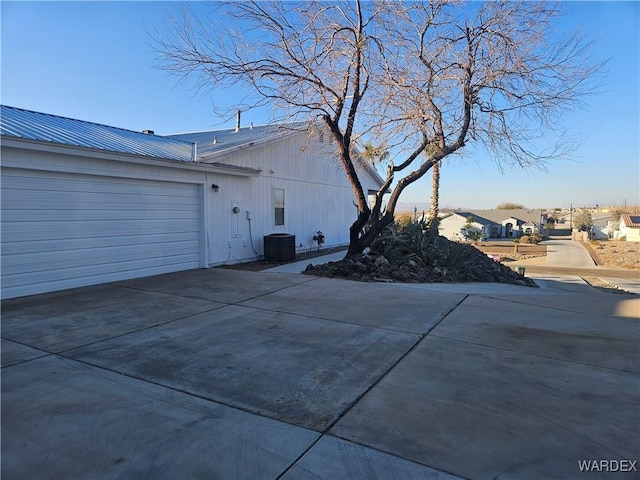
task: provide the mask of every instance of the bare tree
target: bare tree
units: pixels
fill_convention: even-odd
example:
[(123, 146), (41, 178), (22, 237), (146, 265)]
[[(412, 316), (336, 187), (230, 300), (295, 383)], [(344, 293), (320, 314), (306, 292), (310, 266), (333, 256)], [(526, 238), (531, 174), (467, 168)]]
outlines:
[[(246, 87), (248, 103), (271, 105), (281, 118), (320, 119), (333, 135), (345, 174), (351, 184), (359, 214), (350, 229), (349, 256), (361, 252), (393, 221), (394, 209), (403, 190), (422, 177), (445, 157), (461, 152), (467, 144), (476, 143), (493, 153), (500, 165), (541, 166), (546, 160), (568, 153), (573, 145), (559, 131), (557, 122), (568, 109), (576, 108), (594, 86), (590, 81), (600, 68), (589, 59), (588, 44), (576, 31), (565, 35), (554, 29), (560, 6), (539, 2), (494, 1), (468, 4), (438, 0), (427, 2), (351, 2), (232, 2), (213, 5), (213, 20), (198, 19), (187, 11), (173, 26), (169, 34), (157, 42), (163, 68), (172, 73), (198, 76), (202, 88)], [(370, 144), (368, 153), (389, 152), (386, 176), (371, 207), (357, 172), (358, 145)], [(554, 132), (559, 134), (553, 148), (541, 151), (538, 141), (544, 133), (545, 147)], [(381, 198), (390, 190), (385, 208)]]

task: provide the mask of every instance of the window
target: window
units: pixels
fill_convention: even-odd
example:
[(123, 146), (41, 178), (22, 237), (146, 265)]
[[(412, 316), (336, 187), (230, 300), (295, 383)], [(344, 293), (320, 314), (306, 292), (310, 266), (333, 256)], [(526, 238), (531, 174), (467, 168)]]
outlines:
[(284, 207), (285, 207), (284, 198), (284, 189), (276, 188), (274, 190), (274, 216), (275, 220), (274, 224), (277, 226), (281, 226), (285, 224)]

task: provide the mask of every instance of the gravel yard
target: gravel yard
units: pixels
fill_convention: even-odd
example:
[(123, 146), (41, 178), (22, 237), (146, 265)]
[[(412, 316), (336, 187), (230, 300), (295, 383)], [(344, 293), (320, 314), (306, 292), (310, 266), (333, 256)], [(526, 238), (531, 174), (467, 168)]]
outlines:
[(611, 240), (606, 241), (594, 241), (590, 243), (590, 246), (598, 257), (599, 261), (597, 263), (607, 267), (615, 268), (634, 269), (640, 269), (640, 242), (634, 242)]
[(544, 242), (539, 244), (516, 244), (512, 242), (497, 241), (487, 241), (476, 246), (477, 249), (488, 255), (499, 257), (501, 262), (506, 263), (516, 261), (528, 260), (536, 258), (540, 258), (545, 259), (547, 252), (547, 248)]

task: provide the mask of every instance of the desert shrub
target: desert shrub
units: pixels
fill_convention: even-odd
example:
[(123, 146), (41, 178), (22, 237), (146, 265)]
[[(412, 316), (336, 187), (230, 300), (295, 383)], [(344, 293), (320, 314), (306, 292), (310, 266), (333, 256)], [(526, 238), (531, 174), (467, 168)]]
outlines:
[(529, 243), (534, 244), (538, 244), (541, 240), (542, 242), (542, 236), (538, 234), (534, 234), (529, 236)]
[(533, 234), (529, 235), (525, 235), (519, 238), (519, 243), (524, 244), (538, 244), (541, 240), (542, 242), (542, 238), (543, 237), (538, 234)]
[(405, 225), (396, 224), (387, 228), (370, 246), (370, 253), (377, 255), (382, 255), (390, 261), (408, 262), (412, 261), (421, 266), (443, 266), (454, 268), (464, 265), (467, 261), (469, 253), (468, 246), (449, 241), (443, 237), (439, 237), (430, 227), (429, 222), (422, 220)]
[(414, 218), (413, 214), (402, 213), (396, 215), (395, 218), (396, 223), (403, 227), (413, 223)]

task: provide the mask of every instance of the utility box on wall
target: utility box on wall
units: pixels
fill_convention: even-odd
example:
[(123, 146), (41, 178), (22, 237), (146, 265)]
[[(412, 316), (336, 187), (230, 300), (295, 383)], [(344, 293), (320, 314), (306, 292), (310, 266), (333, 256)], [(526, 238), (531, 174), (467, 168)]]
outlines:
[(283, 233), (277, 233), (264, 236), (264, 261), (270, 261), (283, 262), (295, 260), (295, 235)]

